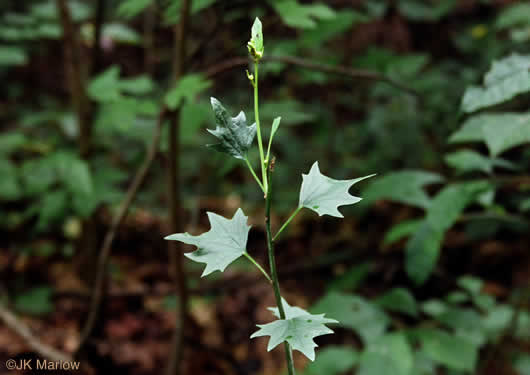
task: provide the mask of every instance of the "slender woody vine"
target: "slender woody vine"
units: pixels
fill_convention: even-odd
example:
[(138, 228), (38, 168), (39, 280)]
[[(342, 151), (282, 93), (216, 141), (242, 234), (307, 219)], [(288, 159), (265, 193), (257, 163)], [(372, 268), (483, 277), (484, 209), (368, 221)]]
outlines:
[[(273, 286), (277, 307), (269, 308), (278, 320), (259, 326), (259, 330), (250, 337), (271, 336), (267, 347), (269, 351), (284, 342), (287, 365), (289, 375), (296, 374), (291, 350), (298, 350), (313, 361), (315, 357), (315, 344), (313, 339), (318, 336), (333, 333), (325, 324), (338, 323), (335, 319), (324, 318), (324, 314), (314, 315), (298, 307), (290, 306), (281, 294), (275, 259), (274, 244), (280, 234), (304, 207), (317, 212), (319, 216), (326, 215), (344, 217), (338, 210), (339, 206), (357, 203), (361, 198), (350, 195), (348, 191), (353, 184), (373, 175), (347, 180), (336, 180), (321, 174), (317, 161), (313, 164), (308, 174), (303, 174), (298, 207), (273, 236), (271, 229), (270, 215), (273, 196), (272, 176), (274, 171), (275, 160), (271, 153), (271, 147), (274, 136), (279, 127), (281, 118), (277, 116), (272, 125), (265, 155), (263, 145), (259, 115), (258, 92), (259, 64), (264, 54), (262, 27), (260, 20), (256, 18), (251, 31), (251, 38), (247, 45), (254, 67), (253, 73), (245, 72), (253, 88), (254, 98), (255, 123), (249, 126), (243, 111), (233, 118), (216, 98), (210, 98), (216, 121), (216, 130), (207, 130), (220, 141), (210, 146), (218, 151), (226, 153), (233, 157), (244, 161), (251, 174), (264, 194), (265, 204), (265, 223), (270, 274), (247, 252), (246, 246), (250, 229), (243, 211), (239, 208), (230, 220), (211, 212), (207, 213), (211, 226), (209, 231), (197, 236), (193, 236), (187, 233), (177, 233), (164, 238), (168, 240), (176, 240), (198, 247), (195, 251), (184, 255), (192, 260), (207, 264), (201, 276), (205, 276), (217, 270), (222, 271), (232, 262), (242, 256), (248, 258)], [(248, 152), (256, 135), (259, 151), (261, 180), (248, 159)]]

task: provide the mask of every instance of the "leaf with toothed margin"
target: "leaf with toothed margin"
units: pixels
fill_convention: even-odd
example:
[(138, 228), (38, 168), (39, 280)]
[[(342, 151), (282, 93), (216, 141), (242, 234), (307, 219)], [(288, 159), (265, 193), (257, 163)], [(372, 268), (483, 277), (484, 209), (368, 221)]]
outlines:
[[(250, 336), (252, 338), (266, 336), (270, 336), (267, 350), (269, 351), (273, 349), (282, 342), (288, 342), (293, 350), (298, 350), (313, 362), (315, 358), (315, 349), (318, 345), (312, 340), (319, 336), (334, 333), (324, 324), (334, 323), (338, 323), (338, 321), (324, 317), (324, 314), (314, 315), (298, 307), (291, 307), (282, 297), (282, 302), (285, 313), (285, 319), (279, 319), (273, 322), (262, 325), (257, 325), (260, 329)], [(269, 308), (277, 318), (280, 316), (278, 308)]]
[(207, 212), (211, 227), (210, 231), (197, 236), (193, 236), (188, 233), (179, 233), (170, 235), (164, 238), (167, 240), (174, 240), (196, 246), (197, 250), (193, 252), (184, 254), (187, 258), (200, 263), (206, 263), (206, 267), (203, 272), (202, 277), (203, 277), (217, 270), (223, 272), (226, 267), (245, 253), (248, 236), (249, 231), (251, 227), (247, 224), (248, 217), (244, 215), (243, 211), (239, 208), (231, 220), (211, 212)]
[(302, 174), (303, 180), (300, 192), (299, 201), (299, 207), (305, 207), (317, 212), (319, 216), (326, 215), (342, 218), (343, 216), (338, 210), (338, 206), (354, 204), (360, 201), (362, 198), (356, 197), (349, 194), (349, 190), (351, 186), (360, 181), (374, 176), (374, 174), (355, 179), (345, 180), (336, 180), (328, 177), (322, 174), (319, 169), (318, 162), (315, 162), (307, 175)]
[(219, 139), (220, 143), (208, 145), (206, 146), (211, 147), (220, 152), (226, 153), (238, 159), (244, 160), (256, 134), (256, 123), (247, 127), (246, 116), (242, 110), (237, 116), (232, 118), (218, 100), (212, 97), (211, 104), (215, 115), (217, 128), (215, 130), (207, 129), (207, 131)]

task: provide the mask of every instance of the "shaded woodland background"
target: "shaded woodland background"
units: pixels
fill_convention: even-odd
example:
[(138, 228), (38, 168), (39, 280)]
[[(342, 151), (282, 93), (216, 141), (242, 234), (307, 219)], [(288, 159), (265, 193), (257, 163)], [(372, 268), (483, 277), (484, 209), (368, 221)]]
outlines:
[[(299, 374), (338, 374), (530, 374), (530, 175), (530, 123), (528, 111), (530, 84), (530, 4), (520, 0), (459, 0), (331, 1), (271, 0), (266, 2), (199, 0), (3, 0), (0, 7), (0, 373), (9, 373), (3, 365), (8, 358), (77, 358), (86, 374), (282, 374), (283, 350), (266, 351), (267, 339), (248, 339), (257, 324), (273, 320), (266, 308), (275, 304), (271, 287), (245, 261), (238, 262), (223, 272), (201, 280), (202, 266), (180, 256), (189, 247), (169, 248), (163, 236), (176, 232), (200, 233), (209, 230), (206, 210), (229, 216), (240, 206), (250, 215), (249, 250), (261, 264), (267, 264), (262, 197), (244, 165), (204, 147), (215, 140), (204, 129), (215, 127), (208, 97), (220, 97), (234, 115), (242, 109), (253, 118), (251, 88), (245, 74), (248, 63), (246, 46), (254, 16), (263, 20), (266, 53), (260, 80), (260, 111), (266, 134), (274, 117), (283, 117), (276, 139), (275, 201), (273, 226), (277, 229), (297, 204), (301, 177), (317, 159), (324, 174), (343, 179), (375, 173), (379, 176), (352, 189), (364, 201), (342, 209), (344, 220), (304, 212), (297, 217), (277, 245), (277, 259), (283, 291), (290, 302), (341, 321), (334, 334), (318, 338), (317, 360), (312, 364), (295, 352)], [(493, 102), (485, 91), (496, 73), (502, 87)], [(498, 69), (482, 80), (496, 60)]]

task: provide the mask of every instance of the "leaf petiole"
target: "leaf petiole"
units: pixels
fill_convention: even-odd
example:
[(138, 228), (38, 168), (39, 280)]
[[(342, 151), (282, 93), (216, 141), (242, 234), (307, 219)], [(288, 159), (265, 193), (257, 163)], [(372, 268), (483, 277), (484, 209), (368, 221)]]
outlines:
[(280, 234), (288, 225), (294, 218), (303, 207), (304, 206), (299, 206), (291, 215), (278, 231), (273, 238), (275, 241)]
[(262, 274), (266, 277), (270, 284), (271, 282), (272, 284), (272, 280), (268, 274), (263, 268), (251, 255), (246, 252), (244, 252), (243, 255), (260, 270)]
[(265, 189), (259, 178), (257, 176), (254, 170), (247, 157), (244, 158), (246, 159), (244, 159), (252, 175), (264, 193), (266, 193)]

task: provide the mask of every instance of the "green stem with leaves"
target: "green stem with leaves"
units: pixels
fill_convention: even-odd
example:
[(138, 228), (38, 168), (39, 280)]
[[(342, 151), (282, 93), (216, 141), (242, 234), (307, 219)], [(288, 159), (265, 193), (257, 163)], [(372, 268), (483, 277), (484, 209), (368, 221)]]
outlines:
[[(266, 176), (268, 183), (268, 189), (266, 195), (266, 202), (265, 219), (267, 239), (267, 243), (269, 262), (270, 270), (275, 297), (278, 308), (280, 319), (286, 319), (284, 308), (282, 301), (278, 276), (275, 259), (274, 248), (274, 239), (271, 232), (270, 216), (272, 197), (272, 181), (271, 176), (273, 163), (269, 163), (266, 167)], [(291, 347), (289, 343), (285, 340), (285, 348), (288, 371), (288, 375), (295, 375), (295, 370)]]
[(266, 193), (268, 189), (267, 188), (268, 181), (267, 180), (266, 163), (264, 155), (261, 133), (260, 125), (259, 112), (258, 89), (259, 60), (255, 59), (254, 64), (254, 77), (252, 83), (254, 90), (254, 104), (255, 120), (257, 131), (258, 146), (259, 148), (260, 160), (262, 175), (264, 192)]

